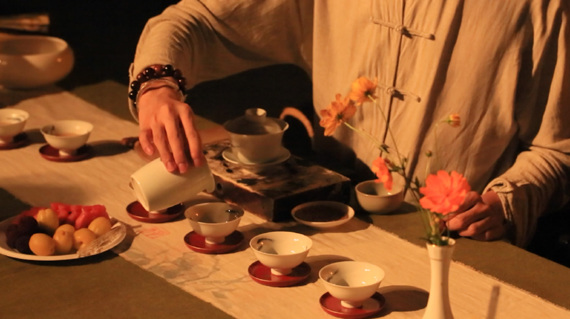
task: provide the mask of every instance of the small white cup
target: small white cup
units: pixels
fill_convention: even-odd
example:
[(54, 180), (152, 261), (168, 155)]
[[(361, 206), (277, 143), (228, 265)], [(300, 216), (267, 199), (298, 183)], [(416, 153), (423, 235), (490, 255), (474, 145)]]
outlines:
[(328, 292), (334, 297), (340, 300), (343, 307), (350, 308), (357, 308), (361, 306), (365, 300), (374, 295), (383, 279), (384, 279), (385, 273), (383, 269), (375, 265), (366, 262), (352, 261), (342, 261), (327, 265), (320, 269), (319, 276)]
[(75, 155), (78, 149), (85, 145), (93, 129), (93, 125), (89, 122), (78, 120), (60, 120), (50, 124), (46, 125), (40, 129), (47, 143), (54, 148), (59, 150), (60, 156), (70, 156)]
[(147, 211), (152, 212), (160, 212), (172, 206), (192, 200), (199, 193), (204, 191), (210, 193), (215, 190), (215, 181), (208, 165), (204, 165), (197, 167), (191, 167), (183, 174), (176, 172), (172, 173), (167, 171), (162, 162), (157, 158), (139, 169), (131, 175), (130, 184), (136, 198)]
[(302, 234), (286, 231), (272, 231), (255, 236), (250, 241), (250, 246), (259, 262), (269, 268), (272, 274), (280, 276), (287, 275), (291, 273), (293, 269), (303, 263), (309, 252), (312, 246), (312, 240), (308, 237)]
[(0, 109), (0, 144), (7, 144), (13, 142), (14, 137), (22, 132), (29, 117), (29, 115), (26, 111), (18, 109), (12, 108), (7, 108), (3, 109)]
[(185, 215), (194, 231), (205, 238), (205, 242), (208, 244), (219, 244), (224, 242), (225, 238), (235, 231), (244, 213), (243, 209), (237, 206), (225, 203), (226, 202), (209, 202), (191, 206), (185, 211)]

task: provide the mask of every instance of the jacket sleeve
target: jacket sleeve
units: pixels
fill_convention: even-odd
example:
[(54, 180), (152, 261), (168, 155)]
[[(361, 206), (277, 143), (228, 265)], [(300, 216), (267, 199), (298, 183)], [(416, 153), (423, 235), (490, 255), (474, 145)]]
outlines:
[(249, 0), (234, 1), (222, 0), (184, 0), (174, 5), (170, 6), (161, 14), (149, 20), (141, 34), (130, 73), (131, 80), (145, 67), (152, 64), (171, 64), (181, 70), (187, 81), (188, 89), (200, 82), (217, 79), (253, 68), (280, 63), (293, 63), (309, 72), (311, 59), (312, 19), (312, 1), (304, 0), (269, 0), (265, 1)]
[(517, 246), (527, 246), (534, 233), (538, 218), (544, 214), (560, 208), (567, 201), (569, 193), (570, 161), (570, 52), (568, 47), (570, 36), (568, 1), (534, 1), (534, 3), (544, 2), (541, 8), (530, 8), (529, 30), (528, 35), (530, 45), (523, 49), (521, 63), (523, 67), (520, 75), (516, 111), (520, 151), (513, 166), (487, 186), (487, 190), (494, 190), (501, 199), (506, 216), (511, 224), (512, 240)]

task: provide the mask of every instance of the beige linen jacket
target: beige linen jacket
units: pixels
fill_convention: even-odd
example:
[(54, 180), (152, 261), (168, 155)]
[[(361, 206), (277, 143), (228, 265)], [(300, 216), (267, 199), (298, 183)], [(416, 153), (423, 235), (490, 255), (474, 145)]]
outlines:
[[(331, 103), (336, 93), (347, 94), (353, 81), (360, 76), (378, 78), (378, 101), (389, 116), (390, 126), (399, 150), (409, 160), (410, 174), (425, 179), (426, 151), (435, 151), (438, 156), (431, 164), (431, 169), (455, 170), (464, 174), (474, 190), (481, 192), (492, 189), (500, 196), (507, 217), (514, 225), (514, 243), (523, 247), (533, 235), (538, 216), (561, 206), (566, 200), (570, 170), (570, 31), (569, 0), (466, 0), (460, 1), (432, 0), (353, 0), (240, 0), (187, 0), (166, 9), (163, 14), (150, 20), (142, 33), (131, 70), (131, 78), (151, 63), (172, 64), (181, 69), (191, 87), (200, 82), (224, 77), (245, 70), (277, 63), (292, 63), (306, 70), (313, 80), (313, 97), (316, 114)], [(369, 165), (378, 154), (370, 141), (341, 126), (332, 139), (316, 134), (315, 148), (327, 152), (350, 165), (360, 161)], [(381, 138), (385, 137), (386, 125), (376, 107), (364, 104), (349, 123)], [(460, 129), (435, 124), (452, 113), (458, 113), (463, 121)], [(385, 142), (393, 149), (394, 141), (386, 137)]]

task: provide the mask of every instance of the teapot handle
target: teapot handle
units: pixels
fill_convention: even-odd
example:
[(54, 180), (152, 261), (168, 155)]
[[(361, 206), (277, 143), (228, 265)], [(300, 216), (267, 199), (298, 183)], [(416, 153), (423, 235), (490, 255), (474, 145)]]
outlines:
[(313, 139), (314, 133), (313, 128), (311, 122), (305, 115), (305, 114), (298, 109), (294, 107), (284, 107), (279, 117), (282, 120), (284, 120), (286, 116), (291, 116), (300, 121), (304, 126), (306, 130), (309, 137)]

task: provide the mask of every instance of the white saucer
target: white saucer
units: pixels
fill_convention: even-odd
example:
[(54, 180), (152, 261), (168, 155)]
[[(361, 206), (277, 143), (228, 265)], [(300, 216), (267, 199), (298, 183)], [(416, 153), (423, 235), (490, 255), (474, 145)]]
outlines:
[(230, 147), (222, 152), (222, 157), (227, 161), (231, 163), (245, 166), (258, 167), (262, 167), (274, 165), (282, 163), (286, 161), (290, 158), (291, 154), (288, 149), (283, 147), (281, 150), (279, 155), (273, 160), (266, 162), (261, 163), (247, 162), (242, 162)]

